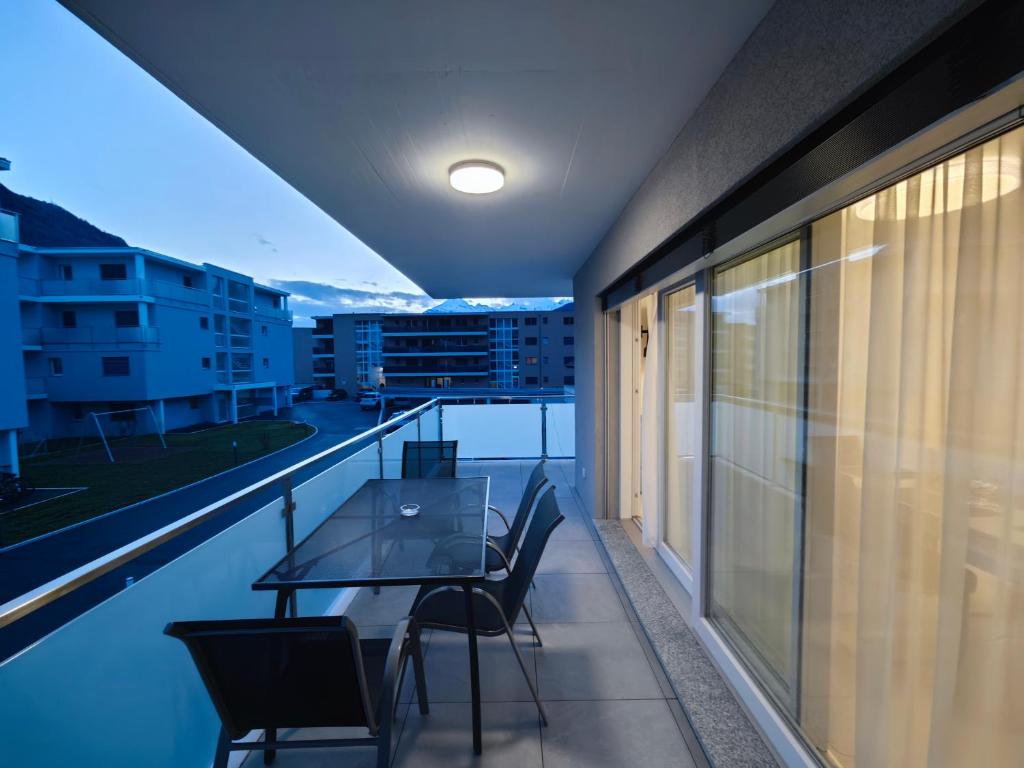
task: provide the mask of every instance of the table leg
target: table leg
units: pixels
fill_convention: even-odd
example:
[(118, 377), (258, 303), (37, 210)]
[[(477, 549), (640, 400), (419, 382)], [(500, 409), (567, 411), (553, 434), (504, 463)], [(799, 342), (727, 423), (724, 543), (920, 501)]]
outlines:
[(472, 587), (467, 584), (464, 588), (466, 601), (467, 633), (469, 645), (473, 735), (473, 743), (474, 753), (478, 755), (482, 754), (481, 703), (477, 638)]
[(279, 590), (276, 595), (275, 610), (275, 618), (280, 619), (285, 618), (287, 608), (294, 600), (294, 590)]

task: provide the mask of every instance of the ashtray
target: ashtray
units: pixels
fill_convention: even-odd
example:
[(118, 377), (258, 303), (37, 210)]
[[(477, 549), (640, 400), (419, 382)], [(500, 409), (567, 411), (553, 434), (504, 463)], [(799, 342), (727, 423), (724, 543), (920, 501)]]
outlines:
[(420, 505), (416, 504), (405, 504), (400, 507), (400, 513), (402, 517), (416, 517), (420, 512)]

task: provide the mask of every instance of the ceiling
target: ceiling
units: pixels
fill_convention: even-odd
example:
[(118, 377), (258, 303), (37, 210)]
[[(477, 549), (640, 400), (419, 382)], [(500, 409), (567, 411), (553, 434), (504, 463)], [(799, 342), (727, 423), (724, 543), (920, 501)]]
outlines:
[[(480, 0), (323, 2), (164, 0), (61, 0), (71, 10), (266, 165), (434, 297), (570, 295), (572, 275), (586, 259), (770, 5), (772, 0)], [(506, 168), (506, 188), (492, 195), (470, 196), (450, 189), (446, 169), (464, 159), (487, 159)]]

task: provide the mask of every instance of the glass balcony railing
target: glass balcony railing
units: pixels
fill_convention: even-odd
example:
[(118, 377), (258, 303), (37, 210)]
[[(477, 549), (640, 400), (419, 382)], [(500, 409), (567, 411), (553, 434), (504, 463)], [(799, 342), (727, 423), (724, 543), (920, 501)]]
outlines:
[(81, 345), (96, 346), (135, 344), (151, 345), (160, 343), (160, 333), (158, 327), (109, 327), (103, 328), (81, 327), (79, 328), (43, 328), (40, 332), (42, 344), (46, 345), (65, 346)]
[(78, 297), (99, 296), (142, 296), (148, 294), (150, 287), (149, 281), (135, 278), (120, 280), (84, 279), (52, 280), (46, 279), (36, 281), (38, 288), (38, 295), (45, 296), (74, 296)]
[(42, 336), (41, 329), (37, 328), (26, 328), (22, 327), (22, 345), (28, 347), (32, 347), (41, 346), (42, 342)]
[(282, 320), (290, 321), (292, 317), (292, 311), (270, 306), (256, 304), (253, 309), (256, 315)]
[[(0, 630), (31, 619), (60, 597), (87, 585), (108, 589), (94, 606), (0, 663), (0, 738), (6, 765), (83, 765), (167, 767), (210, 765), (220, 722), (186, 650), (162, 633), (168, 622), (181, 619), (261, 617), (274, 615), (274, 595), (251, 590), (251, 584), (287, 551), (286, 541), (301, 541), (369, 478), (400, 477), (402, 447), (405, 440), (457, 439), (461, 458), (536, 458), (546, 451), (551, 457), (573, 456), (573, 404), (540, 402), (494, 405), (446, 405), (433, 401), (260, 481), (219, 502), (211, 504), (0, 607)], [(245, 500), (266, 499), (273, 493), (277, 496), (242, 519), (119, 590), (112, 584), (124, 584), (124, 568), (148, 553), (151, 562), (160, 562), (160, 547)], [(310, 590), (297, 595), (299, 615), (322, 615), (342, 594), (340, 590)], [(71, 734), (75, 737), (53, 738), (53, 733)]]
[(46, 386), (44, 377), (34, 376), (30, 376), (25, 378), (26, 395), (30, 397), (35, 397), (47, 394)]
[(0, 210), (0, 240), (11, 242), (19, 242), (19, 215), (8, 211)]

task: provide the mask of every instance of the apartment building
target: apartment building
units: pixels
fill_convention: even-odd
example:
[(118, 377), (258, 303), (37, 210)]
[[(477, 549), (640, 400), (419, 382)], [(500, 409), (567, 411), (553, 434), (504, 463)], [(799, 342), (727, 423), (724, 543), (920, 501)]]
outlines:
[(352, 390), (385, 386), (389, 390), (421, 389), (530, 391), (557, 390), (575, 386), (575, 334), (572, 303), (547, 311), (501, 311), (458, 313), (378, 314), (339, 314), (314, 318), (312, 360), (314, 382), (320, 386)]
[[(19, 428), (22, 442), (79, 435), (92, 428), (88, 413), (150, 407), (160, 428), (170, 430), (200, 423), (232, 422), (263, 412), (275, 412), (286, 403), (293, 376), (291, 316), (285, 292), (255, 283), (252, 278), (211, 264), (197, 265), (140, 248), (128, 247), (49, 248), (17, 245), (17, 275), (3, 284), (16, 286), (17, 295), (5, 296), (3, 306), (16, 314), (25, 393), (19, 400), (27, 404), (27, 424)], [(5, 377), (5, 389), (19, 376)]]
[[(18, 472), (17, 434), (28, 425), (28, 415), (26, 401), (26, 386), (20, 334), (15, 333), (0, 334), (0, 369), (4, 372), (0, 380), (0, 471)], [(18, 217), (14, 214), (0, 210), (0, 322), (5, 329), (18, 328), (19, 317), (17, 291), (18, 242)]]

